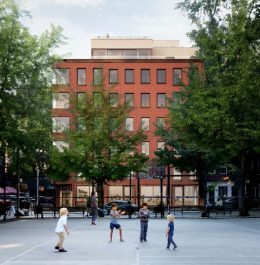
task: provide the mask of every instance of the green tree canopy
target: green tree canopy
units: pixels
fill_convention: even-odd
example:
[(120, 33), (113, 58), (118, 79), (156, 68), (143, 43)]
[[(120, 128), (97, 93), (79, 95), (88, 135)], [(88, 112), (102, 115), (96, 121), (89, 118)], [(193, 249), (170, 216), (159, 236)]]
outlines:
[[(51, 26), (51, 31), (46, 31), (39, 37), (33, 36), (25, 26), (21, 22), (23, 16), (28, 14), (20, 10), (18, 4), (10, 0), (4, 0), (0, 2), (0, 106), (0, 155), (5, 162), (4, 156), (9, 158), (9, 174), (17, 170), (17, 153), (20, 157), (20, 166), (19, 171), (24, 175), (32, 174), (35, 165), (39, 157), (37, 153), (40, 149), (46, 156), (51, 146), (51, 95), (50, 91), (52, 76), (52, 66), (58, 59), (53, 50), (63, 42), (62, 29), (59, 27)], [(4, 173), (4, 169), (5, 165), (2, 166), (2, 176)]]
[(243, 200), (245, 193), (246, 165), (250, 156), (259, 152), (260, 140), (260, 106), (259, 102), (260, 96), (259, 84), (260, 80), (259, 76), (260, 72), (259, 40), (260, 14), (258, 1), (240, 1), (204, 0), (200, 1), (186, 0), (179, 4), (179, 8), (186, 12), (196, 27), (189, 35), (195, 42), (199, 49), (197, 56), (204, 61), (204, 68), (197, 77), (190, 81), (190, 85), (184, 87), (182, 104), (172, 105), (170, 117), (176, 135), (184, 138), (186, 144), (195, 146), (198, 150), (208, 153), (216, 153), (220, 159), (230, 163), (239, 178), (239, 191), (241, 214), (244, 207)]
[[(71, 173), (87, 180), (92, 181), (97, 185), (99, 198), (99, 204), (103, 205), (103, 185), (108, 181), (122, 179), (128, 177), (131, 171), (137, 171), (141, 170), (143, 164), (148, 158), (139, 153), (137, 147), (146, 137), (141, 130), (135, 132), (126, 130), (125, 119), (129, 113), (130, 109), (121, 104), (121, 100), (112, 88), (108, 88), (102, 85), (102, 86), (93, 87), (92, 90), (88, 91), (83, 99), (74, 104), (77, 108), (72, 111), (75, 118), (75, 122), (73, 127), (67, 134), (69, 144), (69, 148), (59, 153), (62, 169), (59, 174), (58, 178), (71, 175)], [(53, 166), (58, 167), (55, 160), (49, 170), (54, 171)]]

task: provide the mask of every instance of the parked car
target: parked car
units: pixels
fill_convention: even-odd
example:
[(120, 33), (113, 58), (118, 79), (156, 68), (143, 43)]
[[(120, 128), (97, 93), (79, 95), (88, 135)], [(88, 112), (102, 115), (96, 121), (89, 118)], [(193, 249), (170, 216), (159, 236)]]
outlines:
[(115, 203), (117, 204), (119, 210), (124, 211), (125, 211), (125, 214), (129, 215), (134, 214), (137, 210), (137, 205), (131, 203), (131, 202), (123, 200), (116, 200), (112, 201), (108, 202), (110, 203), (104, 204), (103, 208), (107, 211), (107, 215), (108, 213), (109, 215), (112, 208), (112, 204)]

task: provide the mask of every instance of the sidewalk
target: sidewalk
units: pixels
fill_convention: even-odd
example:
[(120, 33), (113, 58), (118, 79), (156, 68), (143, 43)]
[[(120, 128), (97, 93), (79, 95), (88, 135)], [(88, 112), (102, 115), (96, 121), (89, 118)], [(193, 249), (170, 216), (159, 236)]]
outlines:
[[(179, 210), (175, 211), (174, 210), (170, 212), (176, 216), (176, 218), (193, 219), (204, 219), (201, 217), (202, 211), (183, 211), (183, 212)], [(238, 211), (232, 211), (231, 216), (229, 211), (225, 212), (226, 213), (220, 212), (218, 213), (214, 212), (210, 213), (210, 218), (217, 219), (237, 218), (241, 218)], [(258, 211), (249, 211), (250, 216), (242, 218), (260, 218), (260, 210), (256, 210)], [(70, 218), (79, 218), (83, 219), (83, 216), (82, 211), (78, 211), (80, 212), (70, 212)], [(54, 218), (54, 213), (50, 211), (49, 212), (45, 211), (44, 212), (44, 218)], [(18, 218), (20, 219), (35, 219), (37, 220), (34, 215), (32, 216), (22, 216)], [(160, 215), (158, 214), (157, 213), (157, 218), (155, 218), (155, 214), (151, 212), (151, 219), (161, 219)], [(15, 220), (18, 219), (14, 216), (7, 216), (7, 221)], [(132, 219), (137, 219), (137, 215), (132, 215)], [(0, 222), (3, 222), (3, 216), (0, 217)], [(128, 219), (128, 216), (124, 216), (121, 218), (125, 219)], [(58, 212), (56, 212), (56, 218), (60, 217), (59, 216)], [(167, 212), (165, 212), (165, 219), (167, 215)], [(109, 218), (109, 216), (106, 216), (105, 219)], [(40, 215), (38, 219), (42, 219), (40, 217)], [(88, 218), (89, 217), (85, 217), (84, 219)]]

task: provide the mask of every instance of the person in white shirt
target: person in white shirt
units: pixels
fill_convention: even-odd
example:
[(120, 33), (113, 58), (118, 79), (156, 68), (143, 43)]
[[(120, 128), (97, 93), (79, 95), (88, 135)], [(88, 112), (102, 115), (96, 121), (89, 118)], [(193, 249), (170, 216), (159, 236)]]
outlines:
[(64, 234), (65, 230), (68, 236), (69, 235), (69, 231), (67, 227), (67, 218), (68, 212), (67, 208), (61, 208), (60, 211), (60, 217), (57, 223), (57, 225), (55, 231), (57, 233), (59, 240), (55, 247), (55, 249), (59, 250), (59, 252), (66, 252), (68, 251), (63, 248), (63, 243), (65, 238)]

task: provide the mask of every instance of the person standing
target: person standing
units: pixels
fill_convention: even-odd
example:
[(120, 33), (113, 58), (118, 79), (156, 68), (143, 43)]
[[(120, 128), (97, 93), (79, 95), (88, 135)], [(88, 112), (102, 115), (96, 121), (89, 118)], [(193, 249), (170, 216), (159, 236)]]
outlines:
[(95, 225), (96, 225), (96, 221), (98, 214), (98, 209), (97, 200), (95, 194), (95, 193), (93, 190), (91, 194), (91, 200), (90, 198), (91, 202), (92, 218), (92, 223), (90, 224)]
[(169, 221), (166, 233), (167, 241), (167, 249), (169, 249), (171, 244), (173, 244), (174, 249), (178, 248), (177, 247), (177, 246), (173, 239), (174, 231), (174, 219), (175, 219), (174, 215), (171, 214), (167, 216), (167, 220)]
[(69, 235), (69, 231), (67, 227), (67, 218), (68, 212), (67, 208), (61, 208), (60, 211), (60, 217), (57, 223), (57, 225), (55, 231), (57, 233), (59, 240), (55, 247), (55, 249), (59, 250), (59, 252), (66, 252), (68, 251), (63, 248), (63, 243), (65, 238), (64, 234), (65, 230), (68, 236)]
[(120, 242), (124, 242), (123, 238), (122, 237), (122, 230), (121, 226), (118, 222), (117, 218), (126, 213), (124, 212), (118, 211), (116, 202), (112, 204), (112, 210), (110, 212), (110, 218), (111, 216), (110, 225), (110, 239), (109, 243), (112, 243), (113, 231), (115, 227), (119, 232)]
[(140, 237), (140, 242), (144, 242), (143, 241), (147, 242), (147, 237), (148, 223), (148, 219), (150, 216), (147, 203), (143, 203), (142, 207), (139, 211), (140, 224), (141, 228)]

